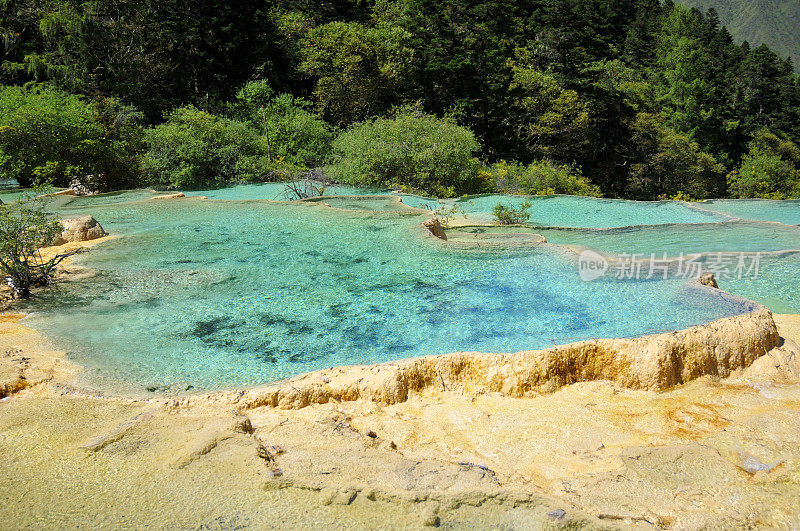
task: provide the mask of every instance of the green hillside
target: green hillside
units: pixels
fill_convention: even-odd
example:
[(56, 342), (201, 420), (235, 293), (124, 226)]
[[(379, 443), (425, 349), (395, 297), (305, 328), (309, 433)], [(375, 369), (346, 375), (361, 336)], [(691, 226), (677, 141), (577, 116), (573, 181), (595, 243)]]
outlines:
[(705, 10), (712, 7), (717, 10), (722, 23), (726, 25), (736, 39), (756, 44), (765, 43), (784, 56), (791, 56), (796, 66), (800, 64), (800, 0), (679, 0), (687, 5)]

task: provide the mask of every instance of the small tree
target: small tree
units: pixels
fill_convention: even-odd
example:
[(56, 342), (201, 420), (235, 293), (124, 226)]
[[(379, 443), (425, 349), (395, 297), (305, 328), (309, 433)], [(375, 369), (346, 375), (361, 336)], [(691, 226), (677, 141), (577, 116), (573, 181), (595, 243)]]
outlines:
[(307, 167), (312, 168), (324, 162), (329, 157), (333, 134), (327, 123), (314, 113), (310, 102), (287, 93), (276, 95), (265, 81), (251, 81), (238, 92), (236, 101), (231, 106), (232, 114), (250, 125), (261, 133), (267, 153), (268, 161), (282, 159), (289, 163), (302, 168)]
[(456, 217), (460, 215), (466, 218), (467, 216), (467, 212), (459, 206), (455, 205), (440, 204), (437, 209), (433, 211), (435, 216), (439, 219), (443, 228), (449, 228), (450, 222)]
[(45, 212), (44, 200), (37, 196), (30, 196), (15, 203), (0, 205), (0, 270), (12, 292), (13, 298), (26, 298), (30, 296), (32, 288), (52, 284), (57, 266), (65, 259), (82, 251), (81, 249), (59, 254), (45, 260), (40, 249), (51, 244), (55, 236), (62, 232), (63, 228), (59, 222), (50, 219)]
[(509, 225), (520, 224), (530, 219), (530, 214), (528, 210), (533, 204), (529, 202), (524, 202), (516, 208), (501, 204), (497, 204), (493, 209), (493, 214), (498, 223), (502, 225)]

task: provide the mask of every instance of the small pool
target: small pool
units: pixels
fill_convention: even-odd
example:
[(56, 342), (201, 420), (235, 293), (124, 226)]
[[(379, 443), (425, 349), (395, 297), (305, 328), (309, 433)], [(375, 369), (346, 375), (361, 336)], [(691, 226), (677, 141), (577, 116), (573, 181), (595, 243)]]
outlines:
[(540, 228), (531, 230), (543, 235), (551, 243), (592, 248), (606, 253), (648, 256), (652, 254), (659, 256), (677, 257), (681, 254), (727, 252), (769, 252), (800, 249), (800, 227), (769, 223), (740, 221), (708, 224), (691, 224), (629, 227), (609, 230), (563, 229)]
[[(283, 201), (287, 200), (286, 191), (286, 183), (266, 183), (244, 184), (231, 187), (211, 190), (191, 191), (184, 192), (188, 196), (204, 196), (210, 199), (223, 200), (264, 200)], [(338, 185), (325, 187), (324, 196), (347, 195), (369, 195), (379, 193), (389, 193), (386, 189), (360, 188)]]
[(708, 211), (720, 213), (736, 218), (751, 220), (779, 222), (790, 225), (800, 225), (800, 200), (792, 200), (780, 201), (755, 199), (757, 200), (712, 200), (691, 204), (696, 208)]
[(746, 277), (726, 279), (721, 287), (732, 292), (765, 305), (775, 312), (800, 314), (800, 282), (798, 282), (798, 274), (800, 270), (800, 253), (789, 253), (779, 256), (767, 256), (761, 257), (757, 278)]
[(529, 210), (530, 216), (528, 223), (541, 226), (576, 228), (608, 228), (646, 225), (704, 223), (723, 221), (731, 218), (717, 213), (689, 208), (685, 203), (672, 201), (656, 202), (641, 202), (568, 196), (523, 197), (517, 196), (487, 195), (461, 199), (454, 204), (461, 208), (468, 216), (480, 221), (493, 221), (492, 210), (498, 204), (517, 208), (524, 202), (533, 203)]

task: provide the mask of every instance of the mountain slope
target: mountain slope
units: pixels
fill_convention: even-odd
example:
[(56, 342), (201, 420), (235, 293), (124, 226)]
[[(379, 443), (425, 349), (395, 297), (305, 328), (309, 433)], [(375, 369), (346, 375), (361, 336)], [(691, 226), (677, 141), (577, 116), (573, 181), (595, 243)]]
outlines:
[(734, 37), (740, 41), (747, 41), (754, 45), (765, 43), (781, 55), (791, 57), (795, 64), (796, 70), (800, 72), (800, 0), (677, 0), (690, 7), (696, 7), (704, 11), (712, 7), (717, 10), (722, 23), (728, 27)]

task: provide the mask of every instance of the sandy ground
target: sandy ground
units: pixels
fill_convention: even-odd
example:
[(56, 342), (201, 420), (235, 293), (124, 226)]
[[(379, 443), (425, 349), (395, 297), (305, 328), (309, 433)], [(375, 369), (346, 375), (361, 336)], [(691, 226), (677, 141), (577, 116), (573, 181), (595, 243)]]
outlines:
[(663, 393), (629, 390), (606, 381), (572, 384), (554, 393), (526, 399), (448, 391), (415, 394), (407, 402), (386, 406), (363, 400), (310, 406), (296, 411), (264, 407), (240, 411), (237, 405), (201, 400), (186, 408), (164, 399), (114, 399), (93, 397), (69, 387), (79, 370), (35, 332), (19, 324), (19, 316), (7, 314), (0, 319), (0, 383), (24, 376), (24, 384), (0, 401), (0, 527), (178, 527), (218, 529), (248, 527), (420, 527), (427, 525), (510, 528), (549, 527), (800, 527), (800, 493), (800, 316), (775, 316), (784, 344), (726, 380), (705, 377)]

